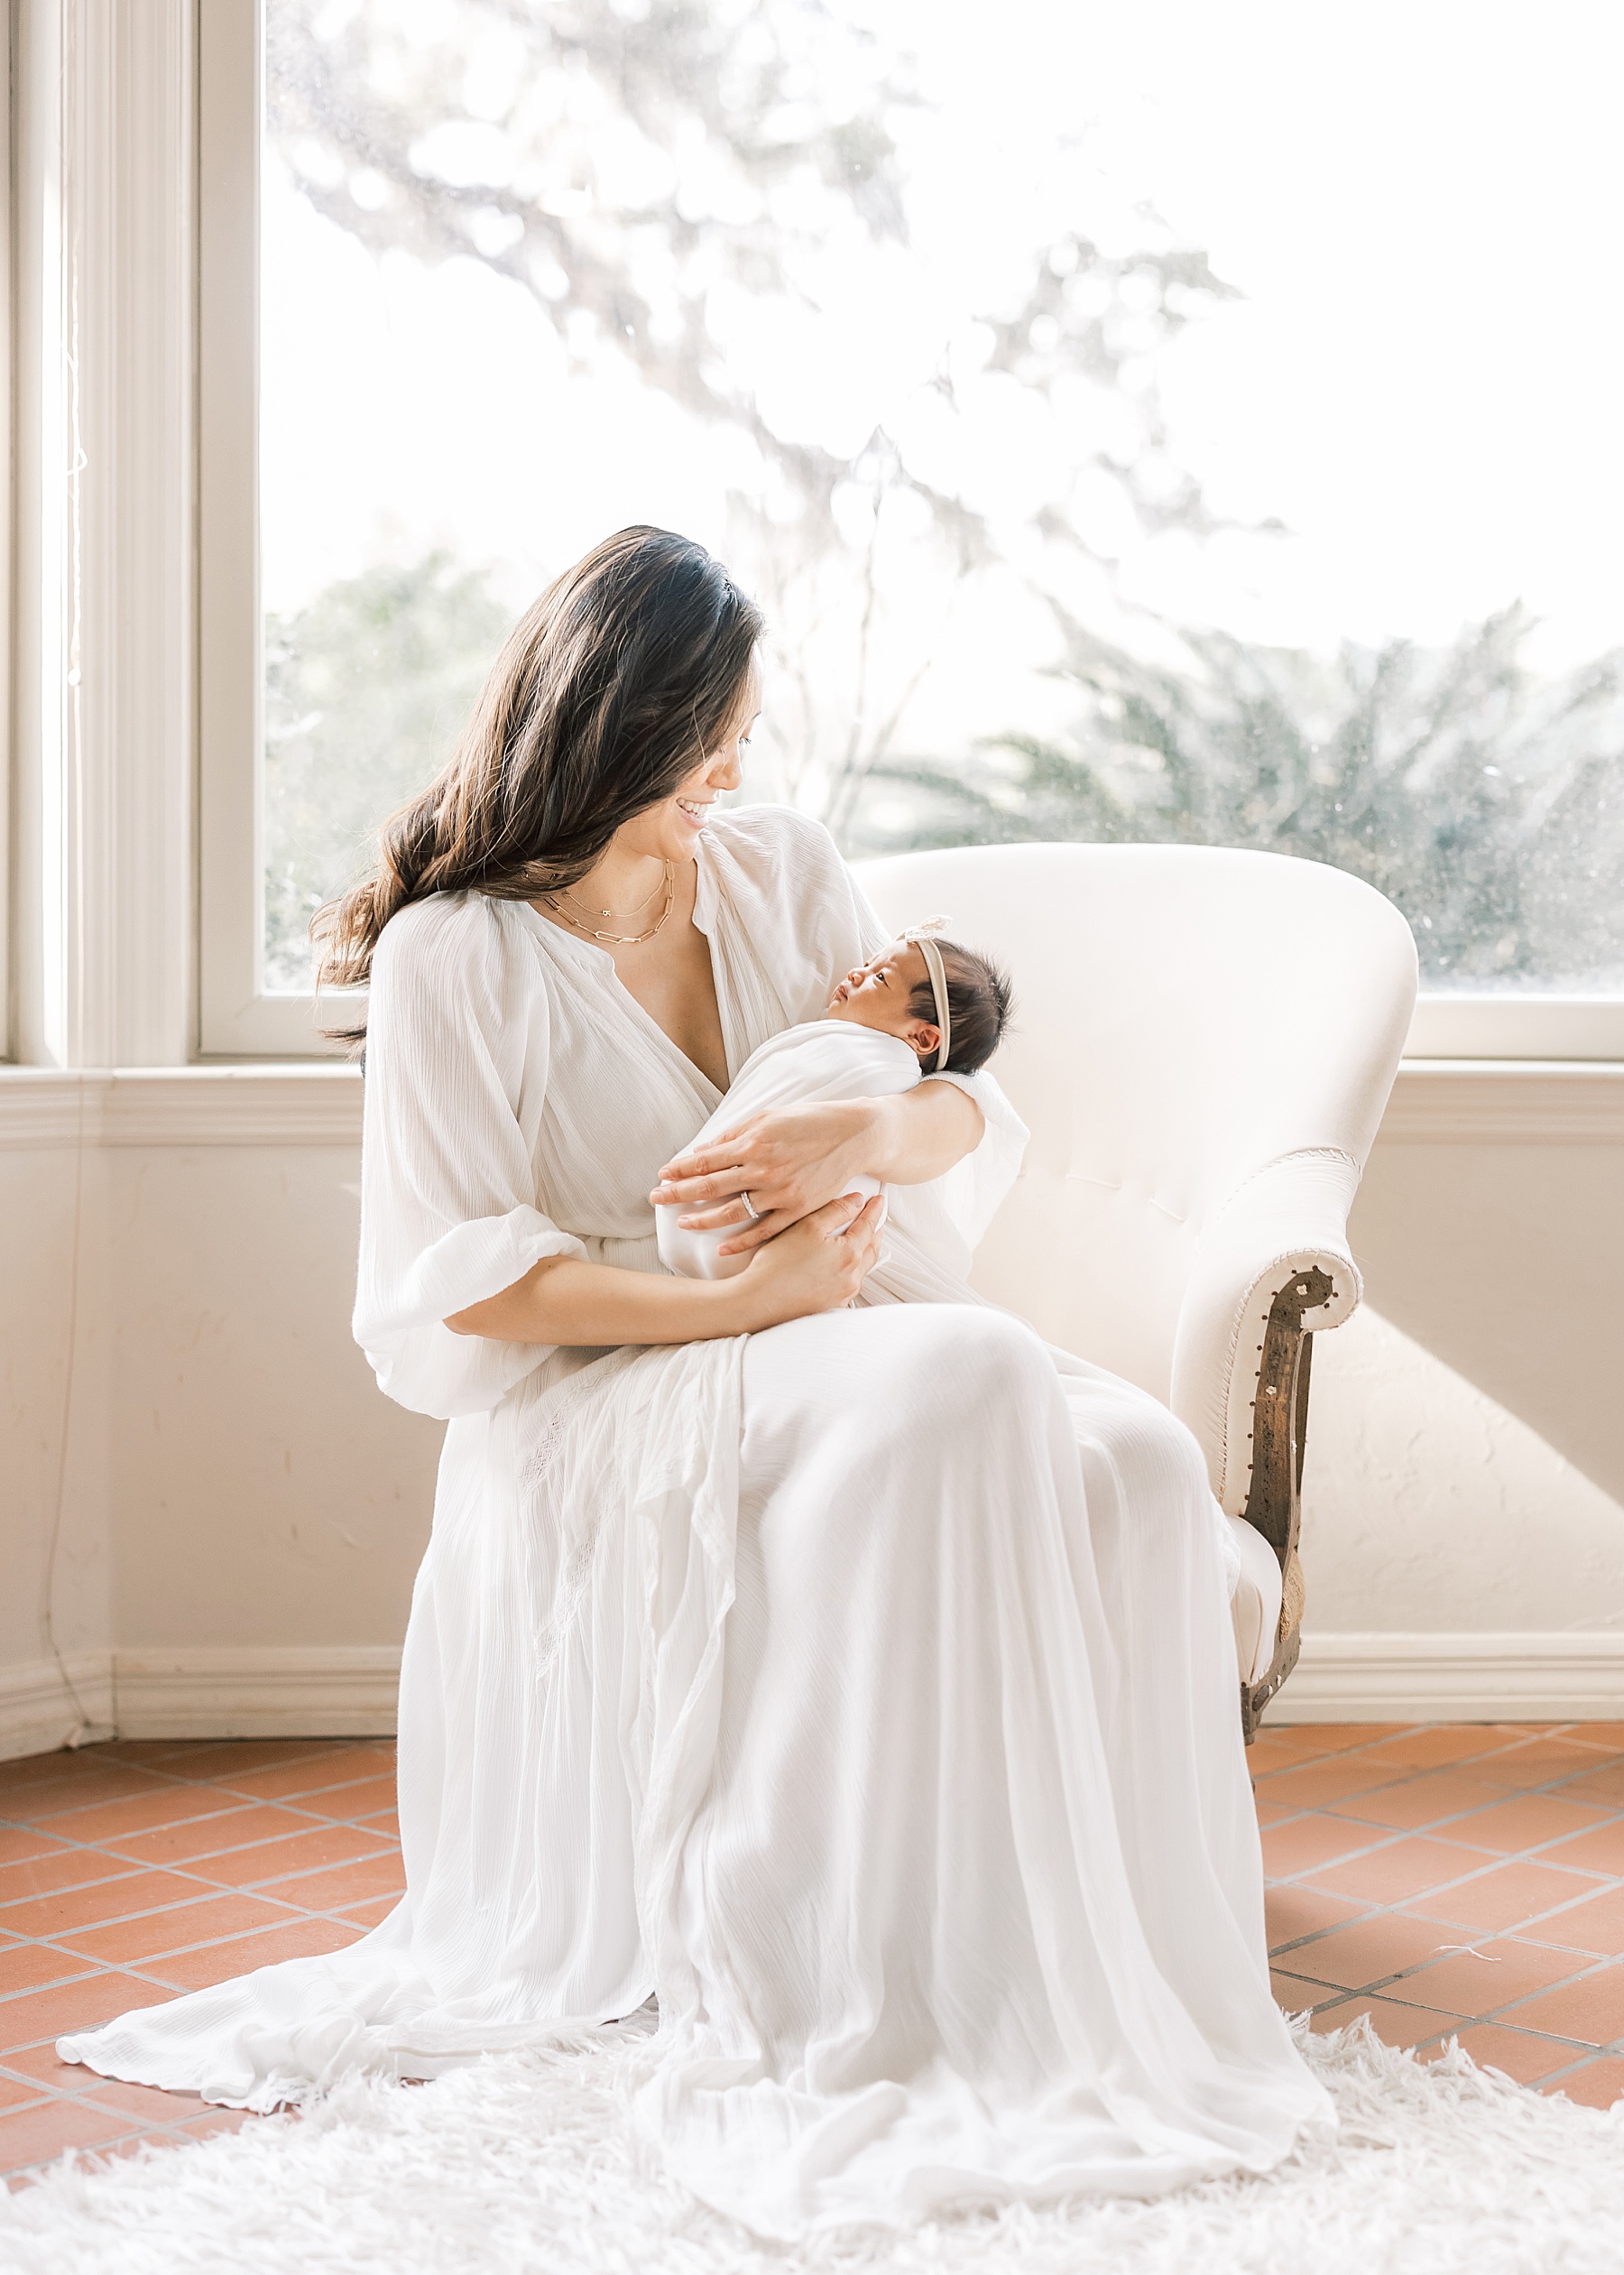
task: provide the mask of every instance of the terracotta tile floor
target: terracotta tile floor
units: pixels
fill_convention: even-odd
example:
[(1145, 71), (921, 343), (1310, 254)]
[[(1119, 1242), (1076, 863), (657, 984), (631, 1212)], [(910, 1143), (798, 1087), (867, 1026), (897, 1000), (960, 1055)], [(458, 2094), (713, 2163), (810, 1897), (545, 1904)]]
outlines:
[(1582, 2102), (1607, 2106), (1624, 2091), (1624, 1724), (1563, 1725), (1267, 1726), (1250, 1751), (1265, 1857), (1271, 1967), (1278, 1998), (1290, 2011), (1312, 2010), (1315, 2029), (1339, 2026), (1363, 2011), (1386, 2041), (1435, 2052), (1451, 2034), (1479, 2061)]
[(388, 1912), (403, 1884), (393, 1801), (393, 1743), (355, 1741), (124, 1743), (0, 1763), (0, 2172), (14, 2174), (71, 2146), (99, 2150), (196, 2135), (248, 2121), (197, 2098), (111, 2082), (57, 2061), (52, 2042), (62, 2031), (289, 1956), (337, 1950)]
[[(1272, 1726), (1250, 1752), (1267, 1867), (1273, 1978), (1282, 2004), (1331, 2028), (1364, 2012), (1389, 2042), (1433, 2050), (1453, 2033), (1476, 2058), (1526, 2081), (1601, 2105), (1624, 2092), (1624, 1724), (1549, 1726)], [(51, 2042), (60, 2032), (283, 1956), (337, 1949), (386, 1914), (401, 1885), (390, 1744), (370, 1741), (125, 1743), (0, 1764), (0, 2171), (15, 2174), (71, 2147), (107, 2150), (246, 2122), (197, 2099), (108, 2082), (56, 2061)]]

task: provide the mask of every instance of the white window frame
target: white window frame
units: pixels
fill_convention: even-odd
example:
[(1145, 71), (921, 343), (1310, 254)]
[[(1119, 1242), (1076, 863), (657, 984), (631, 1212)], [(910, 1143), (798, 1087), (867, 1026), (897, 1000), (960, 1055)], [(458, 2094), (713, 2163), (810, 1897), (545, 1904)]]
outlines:
[(12, 948), (14, 920), (13, 815), (17, 773), (18, 714), (14, 677), (14, 644), (15, 623), (16, 489), (14, 476), (17, 429), (14, 377), (16, 368), (15, 259), (18, 223), (14, 134), (18, 63), (14, 14), (9, 11), (0, 28), (0, 63), (4, 64), (8, 99), (0, 104), (0, 1063), (14, 1059), (17, 1047)]
[(264, 982), (262, 832), (263, 642), (259, 515), (259, 320), (260, 154), (263, 125), (262, 0), (208, 0), (198, 11), (198, 1044), (202, 1056), (280, 1058), (332, 1056), (343, 1050), (318, 1033), (314, 996), (268, 993)]
[[(314, 997), (267, 994), (263, 983), (263, 882), (259, 855), (263, 661), (258, 514), (259, 180), (263, 110), (263, 0), (208, 0), (199, 11), (198, 434), (199, 535), (199, 1048), (204, 1056), (299, 1058), (334, 1052), (317, 1030)], [(1624, 1061), (1624, 997), (1463, 994), (1424, 994), (1417, 1005), (1405, 1055), (1427, 1059)]]

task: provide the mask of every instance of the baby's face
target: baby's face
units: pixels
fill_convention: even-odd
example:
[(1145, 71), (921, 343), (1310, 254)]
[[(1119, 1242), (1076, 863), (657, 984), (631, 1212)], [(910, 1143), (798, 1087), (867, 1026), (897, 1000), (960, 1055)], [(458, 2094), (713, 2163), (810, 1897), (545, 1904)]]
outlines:
[(896, 941), (863, 966), (853, 968), (836, 986), (826, 1010), (826, 1018), (848, 1022), (900, 1037), (923, 1057), (934, 1052), (939, 1040), (938, 1028), (909, 1011), (914, 990), (929, 979), (922, 950), (913, 942)]

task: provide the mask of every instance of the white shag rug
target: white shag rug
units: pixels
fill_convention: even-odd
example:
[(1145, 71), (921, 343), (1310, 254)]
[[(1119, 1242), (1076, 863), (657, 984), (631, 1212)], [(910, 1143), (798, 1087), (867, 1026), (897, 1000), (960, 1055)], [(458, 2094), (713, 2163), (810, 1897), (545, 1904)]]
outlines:
[(762, 2244), (670, 2183), (635, 2170), (613, 2091), (616, 2051), (636, 2024), (584, 2044), (491, 2058), (422, 2088), (356, 2079), (302, 2116), (265, 2119), (234, 2133), (97, 2165), (65, 2158), (0, 2206), (0, 2267), (30, 2275), (1620, 2275), (1624, 2268), (1624, 2103), (1604, 2113), (1520, 2087), (1454, 2050), (1428, 2066), (1381, 2046), (1364, 2023), (1316, 2038), (1297, 2022), (1305, 2054), (1335, 2097), (1343, 2126), (1337, 2142), (1304, 2152), (1270, 2178), (1210, 2182), (1149, 2204), (1119, 2200), (956, 2217), (910, 2232), (851, 2231), (790, 2251)]

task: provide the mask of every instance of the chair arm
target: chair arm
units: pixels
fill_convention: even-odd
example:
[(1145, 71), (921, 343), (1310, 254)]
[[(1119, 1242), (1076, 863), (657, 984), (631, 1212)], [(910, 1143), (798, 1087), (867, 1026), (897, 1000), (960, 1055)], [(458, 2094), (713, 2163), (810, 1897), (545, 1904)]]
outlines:
[(1262, 1352), (1274, 1300), (1296, 1275), (1316, 1270), (1329, 1278), (1331, 1294), (1301, 1314), (1305, 1334), (1341, 1326), (1361, 1300), (1361, 1282), (1346, 1242), (1346, 1218), (1361, 1174), (1357, 1161), (1338, 1149), (1303, 1149), (1269, 1162), (1244, 1181), (1209, 1220), (1199, 1240), (1175, 1333), (1170, 1401), (1173, 1410), (1195, 1432), (1206, 1457), (1213, 1490), (1228, 1515), (1245, 1514), (1249, 1497), (1253, 1406), (1258, 1395)]

